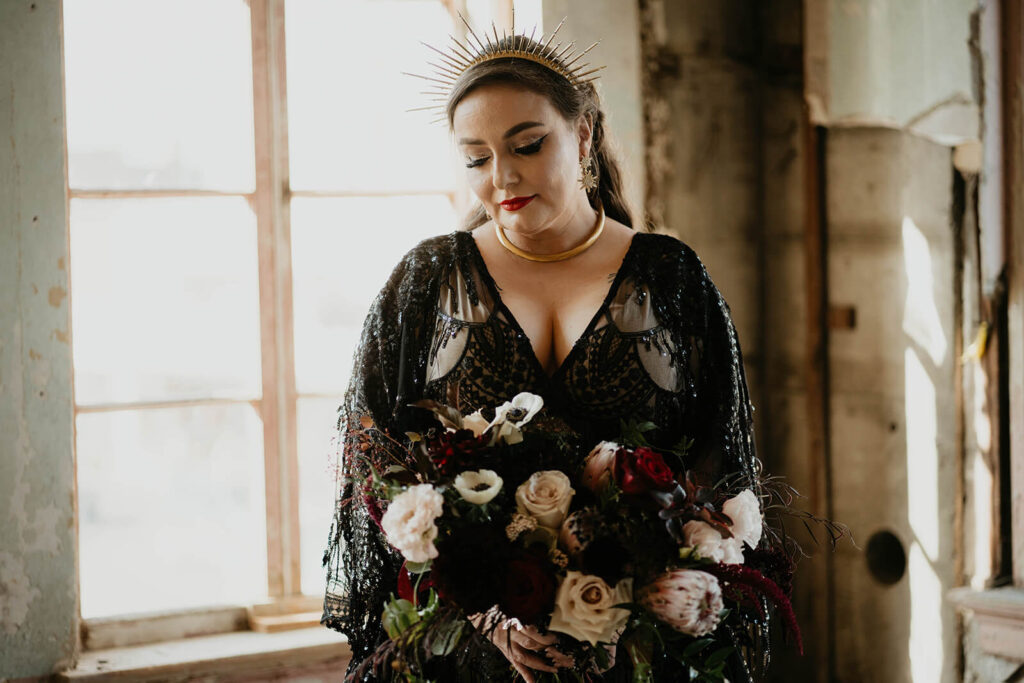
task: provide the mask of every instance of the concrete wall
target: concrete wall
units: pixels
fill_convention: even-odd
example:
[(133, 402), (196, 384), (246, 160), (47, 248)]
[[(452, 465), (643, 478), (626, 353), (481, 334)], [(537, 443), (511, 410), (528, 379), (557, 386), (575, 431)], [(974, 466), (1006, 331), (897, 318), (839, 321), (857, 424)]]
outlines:
[(74, 493), (72, 376), (68, 287), (68, 247), (60, 2), (56, 0), (10, 0), (0, 3), (0, 169), (0, 521), (0, 679), (45, 674), (68, 665), (74, 654), (77, 635), (78, 595)]
[[(829, 130), (827, 150), (828, 274), (831, 305), (852, 306), (856, 312), (856, 327), (832, 332), (830, 344), (832, 485), (834, 517), (849, 525), (861, 549), (841, 543), (835, 562), (837, 631), (836, 680), (950, 682), (956, 679), (957, 624), (954, 609), (943, 598), (954, 585), (954, 522), (956, 469), (955, 292), (955, 246), (952, 213), (952, 154), (946, 147), (907, 132), (888, 129), (854, 128)], [(868, 568), (876, 533), (893, 533), (906, 557), (906, 573), (892, 584)], [(900, 550), (875, 550), (874, 557), (886, 567), (901, 567)]]

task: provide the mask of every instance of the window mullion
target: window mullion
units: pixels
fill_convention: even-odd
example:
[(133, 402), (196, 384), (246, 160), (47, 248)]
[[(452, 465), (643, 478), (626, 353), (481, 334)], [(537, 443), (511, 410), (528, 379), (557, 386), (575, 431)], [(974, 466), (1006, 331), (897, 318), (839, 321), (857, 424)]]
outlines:
[(301, 593), (300, 576), (298, 474), (290, 237), (290, 221), (284, 39), (284, 0), (249, 0), (252, 19), (254, 125), (256, 164), (256, 190), (253, 203), (258, 229), (262, 356), (262, 371), (268, 562), (268, 593), (276, 599)]

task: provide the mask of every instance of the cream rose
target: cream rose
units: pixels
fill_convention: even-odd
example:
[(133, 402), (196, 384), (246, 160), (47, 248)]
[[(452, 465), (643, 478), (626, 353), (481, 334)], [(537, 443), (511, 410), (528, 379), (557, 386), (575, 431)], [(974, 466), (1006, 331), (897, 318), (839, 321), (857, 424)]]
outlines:
[(536, 472), (525, 482), (517, 488), (515, 495), (518, 510), (537, 519), (539, 525), (553, 529), (558, 529), (567, 515), (571, 500), (575, 492), (568, 477), (562, 472), (554, 470)]
[(584, 462), (584, 468), (582, 476), (582, 482), (590, 491), (598, 492), (604, 489), (611, 480), (617, 451), (620, 449), (620, 445), (614, 442), (602, 441), (589, 453)]
[(389, 542), (410, 562), (423, 563), (438, 556), (438, 552), (433, 543), (439, 533), (434, 520), (443, 514), (443, 496), (429, 484), (420, 484), (411, 487), (393, 499), (381, 520), (381, 525)]
[(731, 538), (723, 538), (719, 531), (710, 525), (702, 521), (693, 520), (686, 523), (683, 527), (684, 543), (688, 546), (693, 547), (701, 557), (728, 564), (742, 564), (744, 560), (742, 553), (741, 541), (735, 537)]
[(739, 494), (727, 500), (722, 506), (722, 510), (732, 521), (730, 529), (734, 536), (741, 543), (745, 542), (752, 548), (756, 548), (762, 536), (762, 516), (758, 499), (750, 489), (746, 489)]
[(724, 607), (720, 586), (715, 576), (698, 570), (678, 569), (664, 574), (638, 592), (638, 601), (660, 620), (678, 631), (694, 636), (702, 636), (713, 632), (719, 623), (719, 616)]
[(493, 470), (481, 470), (459, 473), (454, 482), (454, 486), (462, 498), (468, 502), (478, 505), (482, 505), (491, 501), (501, 489), (503, 481)]
[(611, 643), (615, 642), (631, 613), (627, 609), (613, 608), (615, 604), (632, 602), (632, 578), (621, 579), (613, 589), (600, 577), (585, 574), (575, 571), (568, 571), (557, 592), (555, 606), (548, 629), (565, 634), (595, 646), (598, 642)]

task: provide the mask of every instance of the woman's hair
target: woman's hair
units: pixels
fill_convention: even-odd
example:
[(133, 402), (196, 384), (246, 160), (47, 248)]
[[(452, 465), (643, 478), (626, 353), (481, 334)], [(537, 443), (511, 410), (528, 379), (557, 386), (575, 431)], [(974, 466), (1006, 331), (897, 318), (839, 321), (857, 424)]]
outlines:
[[(523, 87), (546, 97), (567, 121), (574, 122), (581, 115), (591, 118), (593, 125), (590, 158), (597, 164), (592, 164), (592, 170), (597, 180), (597, 187), (587, 193), (590, 204), (596, 208), (596, 202), (600, 200), (607, 216), (632, 228), (634, 223), (623, 192), (621, 170), (610, 149), (604, 125), (605, 115), (601, 109), (598, 93), (591, 82), (574, 88), (566, 78), (544, 66), (529, 60), (509, 57), (488, 60), (466, 70), (452, 88), (446, 107), (449, 130), (453, 127), (455, 109), (461, 100), (474, 89), (489, 84), (510, 84)], [(470, 230), (487, 222), (488, 216), (483, 206), (478, 204), (463, 221), (463, 229)], [(539, 49), (539, 44), (518, 35), (516, 45), (522, 49)], [(512, 41), (512, 37), (500, 39), (499, 47), (505, 47)], [(544, 54), (551, 56), (551, 48)]]

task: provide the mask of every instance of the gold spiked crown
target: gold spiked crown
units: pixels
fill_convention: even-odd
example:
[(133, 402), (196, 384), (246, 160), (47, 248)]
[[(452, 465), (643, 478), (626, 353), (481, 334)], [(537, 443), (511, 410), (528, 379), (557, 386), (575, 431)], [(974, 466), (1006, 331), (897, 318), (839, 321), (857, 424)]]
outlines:
[[(411, 111), (434, 110), (441, 115), (431, 123), (444, 121), (447, 102), (455, 84), (465, 71), (483, 62), (503, 58), (523, 59), (543, 65), (567, 79), (574, 88), (578, 88), (597, 79), (593, 74), (605, 66), (587, 69), (591, 65), (576, 63), (601, 41), (595, 42), (581, 52), (576, 52), (573, 41), (565, 45), (561, 42), (551, 47), (552, 41), (565, 21), (565, 17), (546, 39), (534, 42), (535, 26), (529, 37), (515, 34), (514, 9), (510, 33), (503, 31), (500, 40), (496, 28), (492, 22), (493, 44), (489, 35), (484, 31), (485, 40), (480, 39), (461, 13), (457, 14), (469, 32), (464, 44), (449, 34), (452, 44), (448, 53), (426, 43), (421, 43), (440, 55), (442, 63), (427, 62), (436, 72), (430, 76), (401, 72), (405, 74), (432, 82), (431, 89), (420, 93), (432, 96), (435, 104), (406, 110)], [(476, 46), (469, 39), (469, 35), (475, 40)]]

